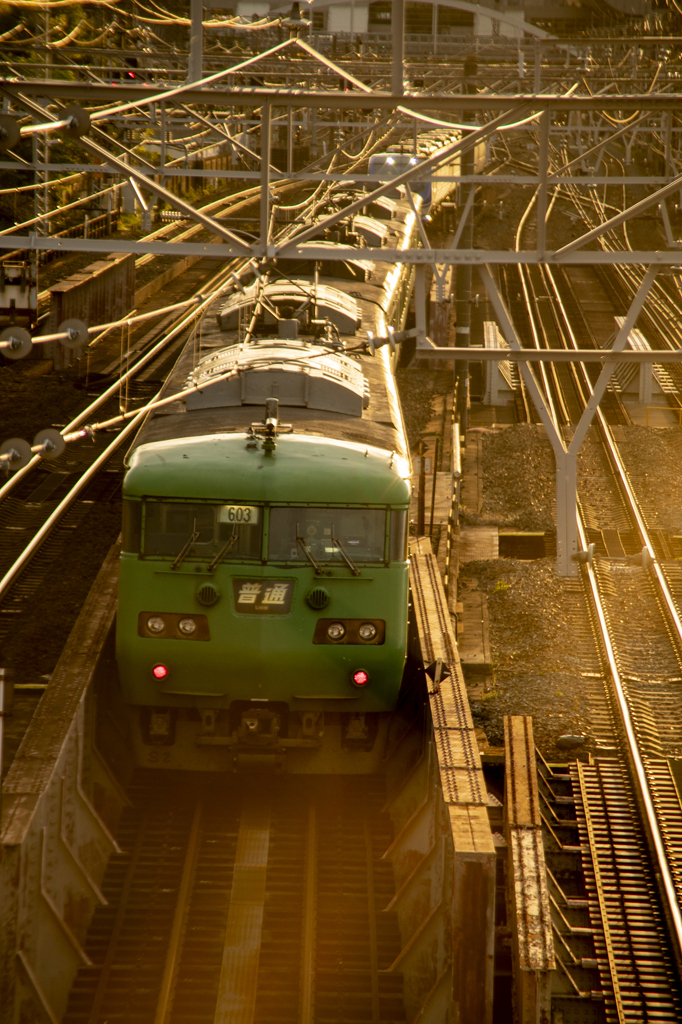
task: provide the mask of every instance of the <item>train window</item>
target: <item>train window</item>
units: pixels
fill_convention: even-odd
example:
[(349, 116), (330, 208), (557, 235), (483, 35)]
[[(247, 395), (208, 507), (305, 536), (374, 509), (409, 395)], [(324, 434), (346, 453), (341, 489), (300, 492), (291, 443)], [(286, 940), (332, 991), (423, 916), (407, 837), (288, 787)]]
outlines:
[(369, 562), (383, 562), (386, 521), (386, 511), (381, 509), (314, 508), (273, 507), (270, 511), (269, 536), (269, 559), (276, 561), (306, 561), (309, 555), (318, 563), (345, 563), (344, 553), (352, 563)]
[(136, 554), (140, 551), (142, 503), (137, 501), (123, 500), (123, 509), (122, 551)]
[(144, 551), (145, 556), (176, 557), (193, 538), (185, 557), (189, 559), (213, 559), (220, 554), (222, 560), (261, 559), (262, 518), (259, 507), (242, 505), (214, 505), (206, 503), (190, 503), (155, 501), (146, 501), (145, 506)]
[(407, 511), (399, 510), (392, 510), (390, 516), (390, 561), (405, 561), (407, 557)]

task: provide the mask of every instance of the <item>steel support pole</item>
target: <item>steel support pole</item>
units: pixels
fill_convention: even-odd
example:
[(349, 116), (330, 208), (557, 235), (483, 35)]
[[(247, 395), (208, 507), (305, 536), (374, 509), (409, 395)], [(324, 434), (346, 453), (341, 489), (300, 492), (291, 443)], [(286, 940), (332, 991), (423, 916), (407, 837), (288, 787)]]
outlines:
[[(167, 135), (166, 112), (166, 105), (164, 101), (160, 105), (160, 165), (165, 168), (166, 160)], [(160, 180), (161, 184), (164, 184), (165, 177), (163, 175)]]
[(288, 117), (287, 130), (287, 173), (290, 174), (293, 172), (294, 156), (294, 140), (293, 135), (294, 131), (293, 124), (293, 107), (289, 107), (287, 117)]
[(577, 502), (577, 473), (575, 452), (559, 451), (555, 446), (556, 512), (556, 551), (557, 555), (556, 568), (557, 576), (566, 577), (578, 575), (579, 567), (575, 556), (578, 551)]
[(392, 35), (392, 95), (401, 97), (404, 93), (403, 78), (404, 48), (404, 36), (405, 4), (404, 0), (392, 0), (392, 13), (391, 17)]
[[(520, 362), (519, 371), (553, 448), (556, 462), (557, 550), (557, 574), (562, 575), (570, 575), (578, 571), (577, 565), (570, 557), (573, 551), (568, 535), (570, 524), (565, 518), (566, 509), (569, 502), (569, 494), (573, 495), (573, 526), (575, 531), (577, 551), (577, 532), (575, 470), (572, 477), (566, 458), (566, 449), (561, 436), (557, 431), (544, 398), (528, 364)], [(501, 329), (511, 349), (521, 348), (509, 315), (488, 266), (479, 269)], [(572, 463), (575, 468), (575, 455)]]
[(534, 80), (533, 91), (536, 96), (541, 92), (541, 76), (542, 50), (541, 45), (537, 39), (534, 44)]
[(414, 292), (415, 310), (416, 345), (418, 349), (425, 346), (427, 320), (426, 315), (426, 298), (427, 300), (425, 275), (426, 267), (423, 263), (415, 266), (415, 288)]
[[(109, 164), (123, 174), (126, 178), (135, 179), (138, 184), (163, 198), (172, 206), (184, 213), (191, 219), (200, 223), (211, 231), (235, 245), (245, 255), (251, 256), (250, 247), (238, 236), (229, 231), (219, 221), (202, 213), (157, 183), (152, 178), (126, 163), (124, 159), (118, 158), (86, 136), (79, 139), (79, 143), (89, 154), (97, 156), (101, 164)], [(42, 109), (22, 95), (20, 99), (22, 105), (33, 112), (43, 113)], [(153, 173), (159, 170), (146, 163), (142, 164)], [(58, 120), (46, 111), (45, 115), (48, 120)], [(105, 138), (104, 133), (99, 133)]]
[(271, 103), (265, 103), (262, 108), (261, 123), (261, 166), (260, 185), (261, 189), (260, 196), (260, 244), (259, 249), (260, 255), (267, 255), (268, 242), (270, 225), (270, 171), (271, 149)]
[[(457, 266), (456, 279), (456, 314), (455, 343), (457, 347), (468, 347), (470, 343), (470, 312), (472, 269), (470, 263)], [(465, 432), (468, 426), (469, 373), (467, 361), (460, 361), (455, 364), (455, 377), (457, 390), (456, 399), (458, 417), (461, 431)], [(476, 186), (471, 184), (462, 216), (466, 218), (460, 234), (459, 247), (469, 250), (473, 249), (473, 204)], [(475, 57), (467, 57), (463, 67), (464, 78), (462, 88), (463, 93), (472, 94), (476, 92), (475, 77), (477, 73), (477, 65)], [(474, 173), (474, 148), (472, 147), (461, 155), (461, 172), (464, 177)], [(465, 112), (468, 121), (473, 116)]]
[(190, 15), (191, 19), (190, 34), (190, 47), (187, 82), (190, 83), (202, 80), (203, 36), (203, 0), (190, 0)]
[(662, 133), (664, 136), (664, 174), (667, 176), (674, 176), (674, 165), (672, 159), (671, 149), (672, 131), (672, 123), (673, 117), (672, 112), (666, 111), (662, 116)]
[(2, 808), (2, 776), (4, 740), (4, 724), (5, 708), (7, 697), (7, 692), (6, 678), (5, 674), (6, 670), (0, 668), (0, 812)]
[[(552, 420), (544, 398), (527, 363), (519, 362), (519, 370), (555, 453), (556, 479), (557, 575), (566, 577), (578, 575), (579, 567), (576, 558), (578, 551), (577, 488), (577, 456), (586, 433), (607, 386), (617, 360), (608, 361), (602, 369), (567, 449)], [(658, 271), (658, 267), (650, 267), (642, 281), (611, 349), (615, 355), (622, 350), (642, 308)], [(517, 349), (521, 347), (506, 309), (487, 265), (480, 271), (501, 328), (510, 348)]]
[(540, 183), (538, 193), (536, 213), (537, 226), (536, 233), (538, 255), (544, 254), (546, 249), (546, 227), (547, 197), (548, 189), (547, 185), (549, 154), (549, 143), (550, 113), (548, 109), (541, 114), (540, 126), (539, 171)]

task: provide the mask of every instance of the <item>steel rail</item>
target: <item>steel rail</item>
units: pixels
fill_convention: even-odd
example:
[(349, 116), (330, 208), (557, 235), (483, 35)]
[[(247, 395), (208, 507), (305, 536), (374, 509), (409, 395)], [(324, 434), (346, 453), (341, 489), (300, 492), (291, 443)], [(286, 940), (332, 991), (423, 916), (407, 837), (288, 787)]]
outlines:
[(99, 1018), (109, 982), (113, 971), (115, 958), (122, 932), (136, 870), (140, 861), (149, 823), (149, 811), (144, 814), (139, 827), (124, 876), (115, 917), (94, 995), (86, 1024), (99, 1024)]
[[(594, 567), (587, 562), (585, 569), (605, 651), (617, 705), (627, 741), (627, 748), (655, 857), (659, 878), (668, 918), (673, 930), (678, 964), (682, 961), (682, 913), (659, 822), (649, 781), (612, 641)], [(615, 456), (619, 482), (626, 483), (625, 491), (643, 541), (653, 559), (655, 554), (639, 508), (612, 436), (602, 412), (598, 407), (597, 417), (607, 443), (607, 451), (611, 457)], [(577, 342), (553, 277), (550, 272), (550, 278), (572, 345), (577, 348)], [(681, 642), (680, 620), (666, 581), (662, 589), (668, 610), (674, 612), (673, 620)], [(578, 515), (578, 531), (583, 550), (588, 549), (588, 539), (582, 516)], [(663, 575), (658, 563), (653, 561), (659, 583)], [(585, 366), (581, 364), (583, 376), (590, 390), (589, 379)], [(673, 608), (668, 604), (668, 596)]]
[[(680, 316), (682, 310), (668, 290), (657, 279), (651, 290), (647, 307), (643, 312), (654, 332), (659, 334), (667, 351), (678, 351), (682, 345), (682, 335), (675, 322)], [(632, 297), (641, 282), (641, 276), (635, 267), (616, 265), (616, 271), (627, 293)], [(603, 249), (610, 252), (623, 251), (633, 252), (627, 233), (627, 224), (623, 223), (625, 250), (618, 245), (616, 233), (611, 230), (599, 240)], [(603, 200), (599, 200), (593, 189), (591, 193), (592, 204), (601, 224), (606, 220), (605, 208), (606, 186)], [(621, 161), (612, 154), (608, 154), (620, 168), (622, 177), (623, 207), (626, 201), (625, 180), (625, 168)], [(569, 191), (575, 206), (579, 198), (574, 187)], [(671, 333), (677, 338), (677, 346), (670, 337)], [(677, 408), (682, 404), (677, 396)], [(653, 352), (660, 353), (660, 349), (652, 349)], [(620, 179), (614, 182), (614, 186), (620, 183)], [(665, 202), (658, 204), (665, 208)]]
[(196, 806), (188, 840), (183, 869), (171, 931), (162, 980), (153, 1024), (168, 1024), (171, 1013), (176, 979), (196, 869), (201, 832), (203, 806), (200, 800)]
[[(673, 928), (676, 946), (676, 957), (679, 963), (682, 958), (682, 915), (651, 791), (647, 774), (614, 650), (594, 568), (588, 564), (586, 570), (591, 593), (600, 628), (621, 720), (626, 735), (629, 753), (645, 815), (646, 822), (654, 849), (660, 884), (662, 888), (669, 920)], [(587, 549), (587, 536), (581, 518), (578, 519), (578, 529), (583, 548)]]
[[(612, 432), (600, 407), (595, 414), (605, 441), (610, 460), (616, 469), (619, 482), (626, 496), (630, 510), (634, 518), (640, 537), (652, 560), (652, 567), (658, 581), (665, 604), (681, 648), (678, 653), (682, 653), (682, 621), (665, 576), (656, 557), (656, 552), (637, 498), (635, 494)], [(570, 337), (572, 346), (577, 350), (578, 344), (554, 278), (549, 266), (546, 270)], [(585, 365), (579, 364), (585, 384), (590, 387), (589, 378)]]
[(317, 829), (315, 804), (311, 803), (308, 809), (308, 820), (306, 848), (305, 886), (301, 970), (301, 986), (299, 1020), (301, 1024), (313, 1024), (315, 1017), (315, 946), (317, 910)]
[[(368, 919), (369, 930), (372, 1014), (372, 1024), (380, 1024), (380, 1000), (379, 985), (378, 936), (376, 917), (376, 909), (373, 860), (374, 858), (370, 828), (366, 812), (365, 811), (363, 825), (366, 859), (367, 881)], [(435, 463), (434, 465), (434, 481), (435, 477)]]
[[(540, 340), (536, 322), (537, 310), (537, 299), (534, 294), (530, 274), (523, 266), (518, 267), (520, 281), (523, 292), (535, 350), (541, 351)], [(546, 401), (555, 427), (559, 431), (559, 421), (556, 408), (545, 365), (541, 362), (539, 368), (539, 372), (543, 383)], [(515, 250), (519, 252), (523, 231), (539, 193), (539, 186), (531, 199), (519, 222), (515, 238)], [(531, 301), (531, 293), (533, 293), (533, 301)]]

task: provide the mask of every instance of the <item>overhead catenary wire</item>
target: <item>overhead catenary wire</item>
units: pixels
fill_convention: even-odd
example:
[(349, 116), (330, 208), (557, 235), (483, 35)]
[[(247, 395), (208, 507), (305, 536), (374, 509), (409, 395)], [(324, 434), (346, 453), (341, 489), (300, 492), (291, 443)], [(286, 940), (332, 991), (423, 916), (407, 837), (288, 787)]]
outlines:
[[(63, 436), (74, 431), (78, 427), (98, 408), (113, 396), (119, 390), (121, 377), (125, 380), (133, 376), (163, 351), (167, 344), (189, 326), (197, 311), (193, 311), (183, 318), (131, 367), (64, 428), (60, 432)], [(239, 275), (228, 269), (224, 269), (212, 281), (220, 281), (221, 278), (226, 277), (204, 300), (201, 307), (207, 307), (221, 295), (228, 287), (232, 286)], [(40, 454), (35, 454), (28, 464), (14, 473), (12, 477), (0, 488), (0, 501), (5, 498), (24, 476), (39, 464), (41, 460)], [(239, 273), (244, 273), (252, 261), (248, 261)], [(9, 462), (4, 458), (3, 462)]]
[(223, 79), (242, 70), (263, 59), (287, 48), (295, 41), (287, 40), (267, 50), (236, 65), (195, 82), (187, 83), (173, 89), (158, 92), (135, 101), (102, 108), (90, 113), (90, 121), (99, 121), (114, 115), (122, 113), (140, 106), (145, 106), (158, 102), (166, 101), (190, 90), (195, 90)]
[(11, 227), (0, 230), (0, 236), (12, 234), (14, 232), (37, 223), (51, 219), (67, 211), (94, 201), (98, 198), (114, 191), (122, 187), (120, 183), (118, 183), (66, 205), (19, 223), (15, 223)]
[(57, 506), (4, 576), (0, 581), (0, 600), (2, 599), (38, 549), (47, 538), (55, 525), (77, 497), (125, 439), (134, 431), (144, 418), (145, 410), (141, 410), (126, 424), (124, 428), (92, 464), (79, 479), (71, 490)]
[[(85, 437), (91, 437), (95, 431), (106, 429), (115, 422), (122, 422), (129, 416), (136, 414), (140, 410), (136, 410), (130, 413), (125, 413), (111, 421), (106, 421), (102, 424), (96, 424), (82, 427), (74, 431), (69, 431), (67, 427), (61, 431), (64, 440), (70, 442)], [(188, 324), (192, 319), (196, 319), (218, 296), (221, 292), (235, 283), (237, 276), (232, 272), (228, 272), (228, 278), (218, 290), (203, 300), (197, 308), (193, 310), (175, 330), (175, 334)], [(140, 362), (134, 367), (129, 369), (125, 374), (121, 374), (119, 380), (109, 389), (110, 395), (122, 388), (123, 382), (128, 380), (131, 374), (139, 368)], [(125, 325), (127, 321), (124, 317), (122, 321), (114, 322), (110, 325), (99, 325), (91, 329), (94, 332), (101, 331), (111, 326)], [(0, 456), (0, 463), (11, 464), (12, 455), (9, 453), (4, 456)], [(159, 314), (159, 311), (153, 311), (148, 314), (142, 314), (136, 319), (146, 319)], [(8, 481), (4, 488), (0, 488), (0, 500), (8, 490), (13, 481)], [(254, 265), (253, 258), (245, 263), (241, 273)], [(40, 446), (36, 446), (35, 460), (39, 460), (42, 453)], [(28, 469), (30, 465), (35, 463), (33, 458), (30, 463), (16, 474), (15, 478)], [(47, 335), (42, 340), (57, 340), (56, 337)], [(185, 306), (191, 300), (176, 305)], [(147, 353), (145, 359), (151, 358), (152, 353)], [(160, 342), (152, 352), (159, 348), (163, 342)], [(164, 344), (169, 340), (167, 336), (163, 341)], [(209, 383), (218, 383), (217, 378)], [(162, 404), (167, 404), (167, 400), (162, 400)], [(152, 411), (150, 406), (146, 411)], [(75, 421), (71, 426), (77, 426)], [(132, 322), (133, 318), (127, 318)], [(195, 298), (203, 298), (199, 296)]]
[[(202, 303), (206, 297), (202, 294), (198, 294), (189, 299), (164, 307), (150, 311), (146, 313), (123, 317), (117, 320), (102, 324), (91, 326), (87, 328), (88, 333), (93, 334), (124, 325), (128, 326), (161, 316), (188, 306)], [(68, 338), (68, 332), (59, 332), (47, 335), (39, 335), (32, 338), (33, 344), (46, 343)]]

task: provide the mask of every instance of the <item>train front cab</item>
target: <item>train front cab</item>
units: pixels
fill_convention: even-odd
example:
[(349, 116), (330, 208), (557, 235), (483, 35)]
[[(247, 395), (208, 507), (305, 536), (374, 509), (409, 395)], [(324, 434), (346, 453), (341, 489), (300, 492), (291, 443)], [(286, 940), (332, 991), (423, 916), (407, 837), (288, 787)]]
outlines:
[(291, 772), (376, 772), (384, 749), (388, 719), (396, 704), (405, 666), (409, 566), (406, 559), (407, 507), (248, 502), (244, 500), (185, 500), (148, 496), (141, 499), (126, 498), (117, 631), (117, 654), (123, 698), (129, 705), (138, 764), (168, 768), (221, 770), (263, 762)]

